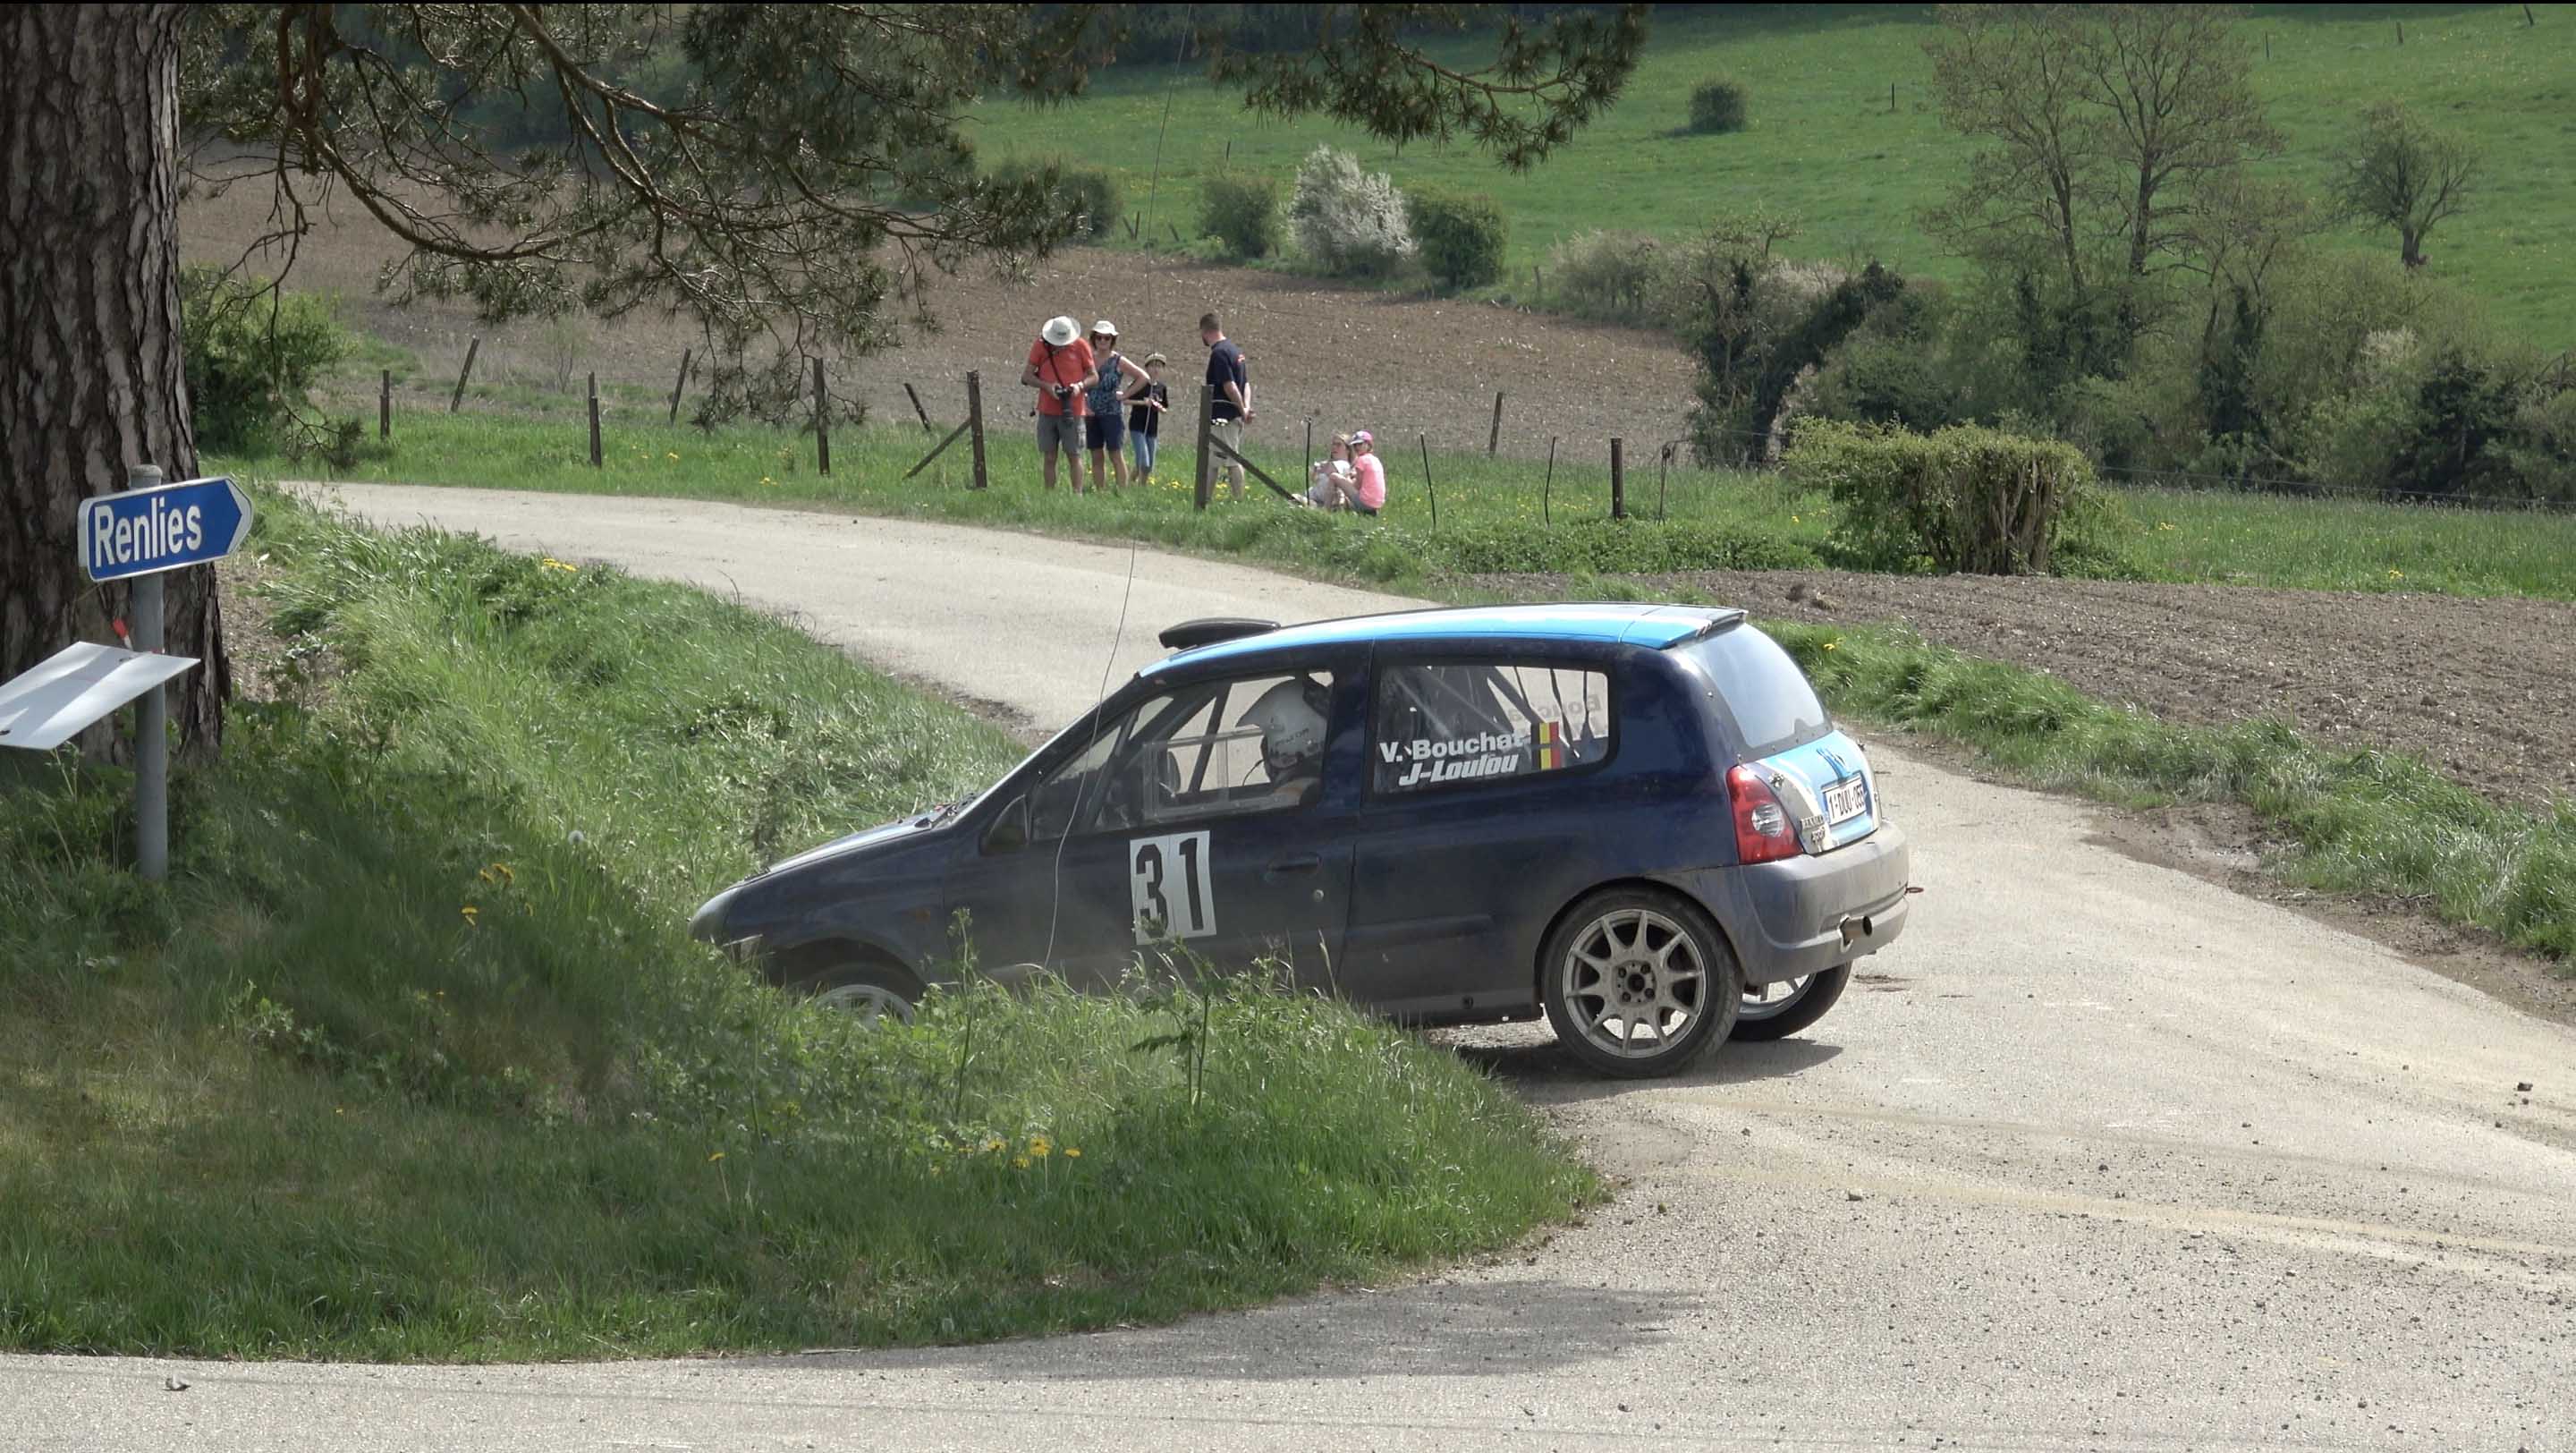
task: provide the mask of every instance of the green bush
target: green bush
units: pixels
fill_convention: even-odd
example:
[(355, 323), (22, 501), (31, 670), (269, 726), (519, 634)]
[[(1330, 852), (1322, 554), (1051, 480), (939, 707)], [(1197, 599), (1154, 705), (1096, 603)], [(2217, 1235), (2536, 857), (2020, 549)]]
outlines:
[(1277, 181), (1268, 177), (1215, 176), (1204, 181), (1201, 194), (1200, 233), (1220, 239), (1232, 256), (1248, 261), (1268, 257), (1277, 251), (1280, 238), (1279, 199)]
[(1083, 219), (1076, 235), (1090, 240), (1109, 236), (1122, 220), (1122, 197), (1116, 180), (1105, 170), (1048, 165), (1015, 158), (997, 165), (992, 174), (996, 181), (1011, 184), (1042, 179), (1063, 203)]
[(272, 290), (266, 279), (225, 277), (222, 269), (204, 265), (184, 268), (180, 278), (183, 362), (198, 446), (205, 451), (235, 452), (275, 443), (274, 432), (309, 405), (308, 393), (323, 373), (351, 353), (355, 342), (324, 298)]
[(1930, 434), (1813, 419), (1799, 427), (1785, 461), (1794, 479), (1830, 493), (1841, 516), (1833, 542), (1854, 568), (2005, 574), (2047, 572), (2070, 524), (2080, 524), (2094, 502), (2094, 475), (2084, 456), (2071, 445), (1974, 426), (1955, 426)]
[(1489, 196), (1419, 188), (1407, 193), (1408, 216), (1422, 263), (1430, 274), (1451, 290), (1483, 286), (1500, 280), (1508, 233), (1506, 219)]
[(1550, 249), (1545, 267), (1542, 302), (1550, 300), (1581, 316), (1614, 321), (1635, 321), (1644, 317), (1661, 279), (1659, 260), (1663, 250), (1658, 240), (1637, 232), (1598, 230), (1562, 241)]
[(1689, 130), (1698, 134), (1728, 133), (1744, 129), (1747, 123), (1748, 95), (1743, 84), (1730, 78), (1701, 84), (1692, 91)]

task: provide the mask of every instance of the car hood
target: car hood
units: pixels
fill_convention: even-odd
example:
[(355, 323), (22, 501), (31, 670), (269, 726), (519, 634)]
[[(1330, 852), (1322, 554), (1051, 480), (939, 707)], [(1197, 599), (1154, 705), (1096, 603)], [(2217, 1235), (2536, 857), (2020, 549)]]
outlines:
[(850, 834), (770, 865), (754, 876), (754, 880), (775, 874), (797, 870), (829, 860), (866, 851), (895, 841), (909, 841), (943, 829), (931, 827), (932, 816), (924, 814)]

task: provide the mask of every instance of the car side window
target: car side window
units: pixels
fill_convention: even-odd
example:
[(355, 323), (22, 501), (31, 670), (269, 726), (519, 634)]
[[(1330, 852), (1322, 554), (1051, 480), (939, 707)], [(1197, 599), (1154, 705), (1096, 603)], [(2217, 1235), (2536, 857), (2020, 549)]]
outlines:
[(1035, 791), (1034, 835), (1042, 839), (1072, 832), (1112, 832), (1303, 807), (1319, 795), (1334, 676), (1321, 670), (1192, 684), (1148, 700), (1113, 726), (1104, 726), (1093, 744), (1055, 772)]
[(1614, 728), (1608, 673), (1600, 669), (1527, 662), (1398, 665), (1380, 668), (1369, 752), (1374, 793), (1401, 794), (1450, 785), (1513, 779), (1586, 767), (1608, 759)]

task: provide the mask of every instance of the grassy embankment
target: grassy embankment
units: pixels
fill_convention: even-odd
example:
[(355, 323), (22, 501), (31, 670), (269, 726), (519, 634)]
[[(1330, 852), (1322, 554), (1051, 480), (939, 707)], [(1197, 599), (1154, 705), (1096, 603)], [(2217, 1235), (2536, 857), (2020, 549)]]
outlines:
[(1593, 1181), (1509, 1094), (1450, 1056), (1333, 1006), (1235, 987), (1217, 992), (1202, 1097), (1172, 1053), (1132, 1047), (1188, 1026), (1190, 1006), (978, 991), (936, 1000), (915, 1027), (879, 1034), (765, 991), (679, 927), (696, 898), (766, 856), (981, 786), (1016, 755), (1002, 734), (785, 628), (693, 591), (517, 557), (427, 531), (375, 536), (268, 501), (255, 542), (287, 653), (275, 699), (240, 703), (220, 765), (178, 777), (171, 882), (147, 887), (127, 874), (122, 776), (9, 753), (0, 803), (0, 1265), (0, 1348), (362, 1358), (565, 1357), (976, 1339), (1173, 1316), (1497, 1246), (1583, 1202)]
[[(1195, 236), (1200, 180), (1231, 168), (1277, 178), (1284, 192), (1305, 154), (1329, 141), (1405, 185), (1427, 182), (1491, 194), (1513, 223), (1501, 293), (1527, 300), (1532, 270), (1555, 242), (1606, 225), (1678, 237), (1749, 198), (1804, 220), (1790, 256), (1881, 260), (1906, 272), (1956, 279), (1964, 266), (1920, 232), (1917, 219), (1963, 172), (1972, 143), (1942, 127), (1921, 42), (1931, 33), (1931, 7), (1822, 6), (1658, 12), (1646, 52), (1619, 102), (1549, 161), (1521, 176), (1507, 175), (1470, 147), (1396, 149), (1324, 118), (1254, 118), (1195, 66), (1123, 64), (1098, 73), (1086, 98), (1046, 109), (993, 101), (974, 112), (973, 135), (985, 157), (1045, 159), (1117, 173), (1129, 212), (1154, 211), (1147, 237), (1170, 244), (1169, 224)], [(2576, 7), (2536, 4), (2530, 26), (2520, 5), (2264, 6), (2238, 27), (2253, 52), (2253, 82), (2287, 150), (2257, 171), (2323, 192), (2337, 147), (2368, 102), (2394, 98), (2481, 147), (2488, 173), (2474, 210), (2444, 224), (2430, 245), (2434, 272), (2469, 289), (2515, 330), (2553, 348), (2576, 338), (2576, 291), (2564, 286), (2576, 199), (2565, 165), (2564, 117), (2576, 106)], [(1694, 86), (1721, 77), (1749, 86), (1750, 127), (1734, 135), (1680, 135)], [(1490, 64), (1492, 41), (1467, 39), (1432, 47), (1444, 60)], [(2394, 252), (2395, 235), (2356, 226), (2336, 234), (2338, 245)]]
[[(1317, 516), (1260, 503), (1191, 511), (1185, 490), (1169, 486), (1100, 499), (1038, 490), (1030, 445), (1016, 438), (995, 440), (993, 490), (960, 489), (966, 465), (943, 460), (916, 482), (897, 478), (926, 444), (911, 430), (868, 430), (835, 438), (836, 474), (814, 476), (807, 443), (760, 430), (714, 434), (622, 424), (606, 468), (593, 470), (557, 421), (437, 418), (409, 421), (394, 453), (361, 469), (361, 477), (804, 504), (1163, 543), (1449, 599), (1471, 596), (1456, 572), (1502, 569), (1565, 572), (1572, 595), (1634, 596), (1620, 573), (1703, 566), (1814, 566), (1829, 547), (1831, 505), (1769, 476), (1688, 475), (1672, 492), (1671, 524), (1601, 522), (1602, 471), (1560, 467), (1557, 526), (1540, 523), (1539, 481), (1524, 462), (1434, 455), (1435, 475), (1448, 479), (1438, 534), (1412, 495), (1420, 464), (1396, 474), (1397, 511), (1379, 523)], [(1874, 628), (1785, 627), (1780, 631), (1843, 711), (1974, 747), (2027, 779), (2122, 803), (2195, 798), (2246, 802), (2300, 845), (2280, 871), (2331, 891), (2416, 898), (2443, 917), (2558, 956), (2576, 953), (2576, 803), (2531, 813), (2490, 804), (2410, 757), (2328, 751), (2271, 722), (2218, 730), (2167, 724), (2087, 698), (2053, 678)], [(2125, 573), (2152, 578), (2360, 590), (2422, 590), (2576, 598), (2576, 517), (2227, 496), (2123, 496), (2125, 519), (2110, 542)], [(1651, 474), (1632, 484), (1632, 502), (1651, 506)]]

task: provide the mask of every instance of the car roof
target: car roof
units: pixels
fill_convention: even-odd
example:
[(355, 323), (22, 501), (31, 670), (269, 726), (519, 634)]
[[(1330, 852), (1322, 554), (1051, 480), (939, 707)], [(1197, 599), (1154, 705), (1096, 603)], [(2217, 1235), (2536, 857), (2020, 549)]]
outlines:
[(1741, 609), (1626, 603), (1592, 603), (1435, 608), (1324, 620), (1255, 633), (1175, 653), (1143, 669), (1143, 677), (1229, 659), (1348, 644), (1389, 641), (1428, 642), (1451, 640), (1484, 644), (1499, 640), (1625, 644), (1657, 650), (1732, 626), (1746, 618)]

